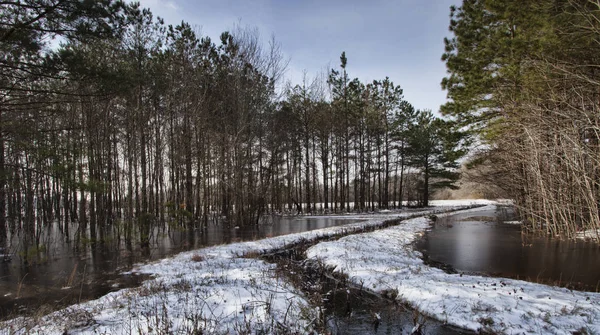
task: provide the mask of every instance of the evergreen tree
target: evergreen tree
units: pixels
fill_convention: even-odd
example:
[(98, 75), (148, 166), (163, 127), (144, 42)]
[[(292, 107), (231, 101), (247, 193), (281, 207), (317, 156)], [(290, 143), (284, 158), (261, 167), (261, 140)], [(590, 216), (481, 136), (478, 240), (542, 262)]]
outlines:
[(600, 196), (598, 184), (598, 146), (589, 143), (598, 143), (597, 127), (599, 111), (597, 70), (600, 29), (598, 22), (600, 8), (596, 2), (582, 1), (526, 1), (464, 0), (461, 7), (451, 9), (450, 30), (454, 36), (446, 41), (446, 51), (442, 59), (446, 61), (449, 75), (442, 83), (451, 101), (442, 108), (443, 113), (470, 129), (485, 146), (486, 150), (477, 154), (475, 163), (483, 163), (487, 167), (478, 176), (482, 181), (494, 183), (514, 198), (519, 209), (532, 229), (544, 231), (549, 234), (572, 237), (579, 230), (600, 228), (600, 220), (597, 215)]
[(381, 125), (382, 132), (381, 137), (383, 149), (379, 157), (383, 157), (384, 162), (379, 165), (384, 165), (380, 168), (383, 175), (383, 180), (380, 191), (381, 193), (381, 201), (383, 208), (388, 208), (390, 199), (389, 189), (390, 181), (390, 176), (392, 165), (392, 154), (394, 135), (394, 126), (399, 127), (404, 126), (398, 122), (394, 125), (394, 121), (399, 121), (399, 116), (398, 112), (402, 111), (401, 107), (405, 102), (403, 99), (403, 91), (399, 85), (397, 86), (387, 77), (383, 80), (373, 82), (374, 93), (373, 102), (378, 112), (378, 118)]
[(442, 106), (441, 111), (443, 115), (451, 116), (462, 125), (469, 126), (471, 131), (486, 138), (496, 136), (498, 130), (495, 125), (501, 127), (508, 115), (504, 106), (509, 102), (519, 101), (527, 69), (524, 65), (528, 56), (540, 49), (544, 40), (539, 34), (547, 30), (548, 14), (544, 9), (544, 3), (536, 0), (511, 0), (507, 1), (487, 0), (464, 0), (461, 7), (451, 6), (449, 31), (453, 33), (454, 37), (445, 39), (445, 52), (442, 57), (446, 64), (449, 75), (442, 80), (442, 88), (448, 91), (449, 102)]
[(392, 128), (390, 136), (392, 139), (392, 147), (395, 151), (394, 174), (394, 201), (397, 202), (399, 207), (402, 206), (405, 188), (405, 174), (408, 163), (408, 140), (411, 134), (412, 129), (411, 125), (413, 124), (417, 114), (417, 112), (413, 106), (407, 101), (402, 101), (393, 112), (392, 119)]
[(349, 163), (351, 115), (350, 106), (351, 103), (349, 89), (350, 80), (346, 70), (347, 64), (347, 58), (345, 52), (342, 52), (340, 59), (340, 65), (341, 71), (332, 69), (328, 78), (328, 82), (331, 91), (333, 111), (340, 122), (336, 124), (334, 130), (336, 134), (335, 140), (336, 154), (336, 180), (335, 184), (340, 192), (335, 192), (337, 199), (334, 200), (337, 205), (338, 201), (342, 210), (346, 209), (346, 202), (350, 200), (348, 195), (349, 187)]
[(460, 176), (458, 169), (459, 166), (457, 160), (463, 156), (466, 152), (460, 149), (461, 134), (452, 128), (452, 123), (438, 118), (434, 117), (431, 111), (419, 111), (414, 124), (411, 125), (407, 143), (407, 153), (409, 165), (420, 172), (422, 180), (420, 180), (421, 190), (420, 202), (422, 206), (429, 206), (430, 195), (437, 189), (445, 188), (456, 189), (456, 183)]
[[(79, 94), (63, 82), (68, 76), (70, 69), (64, 55), (50, 48), (48, 41), (58, 37), (65, 41), (88, 41), (118, 35), (122, 15), (123, 2), (108, 0), (96, 1), (56, 0), (25, 0), (4, 2), (0, 3), (0, 218), (0, 240), (5, 234), (7, 187), (20, 193), (20, 170), (25, 169), (26, 208), (29, 231), (32, 231), (34, 200), (33, 187), (44, 178), (49, 185), (51, 176), (56, 176), (58, 171), (64, 169), (59, 153), (54, 146), (58, 140), (56, 133), (64, 124), (56, 123), (57, 115), (61, 110), (54, 105), (49, 109), (49, 103), (68, 102)], [(56, 165), (49, 168), (46, 164), (50, 160)], [(44, 171), (48, 171), (49, 175), (42, 177)], [(11, 151), (10, 162), (6, 161)], [(46, 208), (51, 201), (47, 199)], [(36, 162), (35, 166), (29, 162)]]

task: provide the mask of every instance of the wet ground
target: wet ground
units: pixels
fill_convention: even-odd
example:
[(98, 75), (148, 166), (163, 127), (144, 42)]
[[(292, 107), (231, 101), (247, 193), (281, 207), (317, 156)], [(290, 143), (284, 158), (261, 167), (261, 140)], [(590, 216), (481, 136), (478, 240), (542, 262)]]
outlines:
[[(21, 236), (12, 236), (9, 244), (2, 247), (1, 254), (5, 255), (0, 260), (0, 320), (35, 312), (41, 312), (99, 297), (109, 292), (138, 285), (146, 278), (138, 275), (122, 275), (135, 264), (160, 259), (188, 250), (214, 245), (251, 240), (300, 232), (346, 224), (358, 221), (334, 218), (268, 217), (261, 225), (246, 227), (231, 227), (215, 224), (191, 232), (176, 228), (155, 231), (150, 242), (150, 248), (144, 249), (137, 243), (126, 244), (110, 234), (105, 235), (105, 242), (92, 244), (84, 240), (78, 244), (74, 242), (73, 235), (68, 239), (57, 225), (45, 227), (40, 233), (40, 243), (38, 247), (26, 247)], [(71, 227), (72, 233), (77, 229)]]
[[(322, 319), (317, 323), (324, 333), (337, 335), (346, 334), (374, 335), (379, 334), (472, 334), (468, 331), (451, 326), (427, 317), (397, 301), (393, 291), (382, 295), (372, 292), (365, 288), (353, 284), (333, 269), (324, 268), (320, 263), (305, 259), (304, 251), (319, 241), (310, 243), (298, 245), (273, 254), (261, 256), (262, 258), (277, 265), (280, 272), (284, 276), (307, 296), (311, 303), (318, 308)], [(402, 224), (398, 221), (390, 224)]]
[(424, 255), (426, 262), (450, 272), (471, 273), (512, 278), (588, 291), (598, 292), (600, 288), (600, 245), (594, 242), (586, 241), (561, 240), (522, 234), (520, 225), (510, 224), (515, 218), (511, 207), (498, 207), (495, 211), (453, 215), (436, 221), (431, 230), (424, 235), (415, 245)]

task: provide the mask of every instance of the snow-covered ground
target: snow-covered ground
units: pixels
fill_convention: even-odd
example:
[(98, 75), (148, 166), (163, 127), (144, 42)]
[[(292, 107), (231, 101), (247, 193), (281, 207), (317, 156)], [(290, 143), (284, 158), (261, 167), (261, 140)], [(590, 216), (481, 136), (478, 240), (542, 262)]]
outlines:
[[(421, 259), (421, 254), (412, 248), (411, 243), (428, 229), (430, 222), (427, 218), (414, 218), (399, 225), (369, 233), (347, 236), (335, 241), (319, 243), (307, 250), (307, 257), (319, 260), (326, 265), (334, 267), (336, 271), (346, 274), (351, 281), (370, 290), (396, 296), (398, 300), (408, 303), (422, 313), (439, 320), (465, 329), (506, 334), (571, 334), (578, 331), (583, 334), (600, 333), (600, 294), (574, 291), (516, 280), (455, 274), (448, 274), (439, 269), (425, 265)], [(493, 205), (468, 211), (493, 210)]]
[(463, 200), (432, 200), (429, 202), (431, 206), (456, 206), (479, 205), (489, 205), (502, 204), (509, 205), (513, 202), (510, 200), (497, 200), (475, 199), (472, 200), (467, 199)]
[(577, 234), (576, 238), (586, 240), (600, 240), (600, 229), (590, 229), (592, 230), (587, 230), (579, 232)]
[(249, 333), (309, 333), (318, 316), (315, 308), (311, 307), (305, 297), (275, 271), (275, 266), (258, 259), (246, 257), (282, 248), (304, 240), (314, 240), (325, 236), (340, 235), (360, 229), (382, 225), (387, 220), (456, 209), (461, 206), (477, 204), (482, 202), (469, 200), (461, 202), (453, 202), (443, 207), (416, 212), (363, 215), (357, 216), (367, 221), (255, 241), (206, 248), (179, 254), (175, 257), (139, 266), (131, 272), (151, 274), (154, 278), (144, 282), (141, 287), (121, 290), (92, 301), (72, 306), (39, 318), (19, 318), (0, 323), (0, 334), (108, 334), (189, 333), (199, 330), (204, 334)]
[(185, 260), (180, 259), (155, 265), (157, 278), (145, 282), (141, 287), (114, 292), (95, 300), (61, 310), (39, 319), (21, 318), (0, 324), (0, 334), (199, 334), (248, 333), (258, 331), (303, 333), (310, 330), (312, 321), (318, 316), (301, 294), (277, 275), (273, 265), (254, 259), (236, 257), (204, 260), (199, 256)]
[(504, 224), (518, 225), (522, 225), (523, 223), (523, 221), (503, 221)]

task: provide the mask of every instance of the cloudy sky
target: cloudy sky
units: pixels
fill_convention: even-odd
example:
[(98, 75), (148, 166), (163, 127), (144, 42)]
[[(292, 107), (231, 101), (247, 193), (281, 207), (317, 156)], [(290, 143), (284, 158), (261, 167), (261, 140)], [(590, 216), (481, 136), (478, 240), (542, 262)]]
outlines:
[(443, 38), (448, 35), (449, 6), (461, 4), (459, 0), (288, 0), (140, 0), (142, 6), (150, 8), (154, 14), (165, 19), (166, 23), (175, 25), (183, 20), (201, 29), (202, 33), (217, 41), (220, 34), (238, 24), (257, 28), (265, 42), (273, 35), (290, 61), (286, 76), (295, 83), (299, 83), (305, 70), (310, 77), (331, 67), (338, 68), (340, 52), (345, 51), (348, 59), (347, 69), (351, 77), (357, 77), (365, 82), (388, 77), (403, 88), (405, 98), (418, 109), (430, 109), (437, 112), (446, 99), (446, 93), (441, 90), (440, 83), (446, 72), (444, 63), (440, 59), (444, 49)]

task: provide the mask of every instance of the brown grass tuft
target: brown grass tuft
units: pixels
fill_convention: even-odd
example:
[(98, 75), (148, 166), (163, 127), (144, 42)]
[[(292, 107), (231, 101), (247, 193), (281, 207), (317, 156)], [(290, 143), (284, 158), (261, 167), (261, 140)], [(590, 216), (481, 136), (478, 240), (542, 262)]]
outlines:
[(192, 261), (195, 262), (200, 262), (204, 261), (204, 257), (199, 254), (194, 254), (191, 258)]

